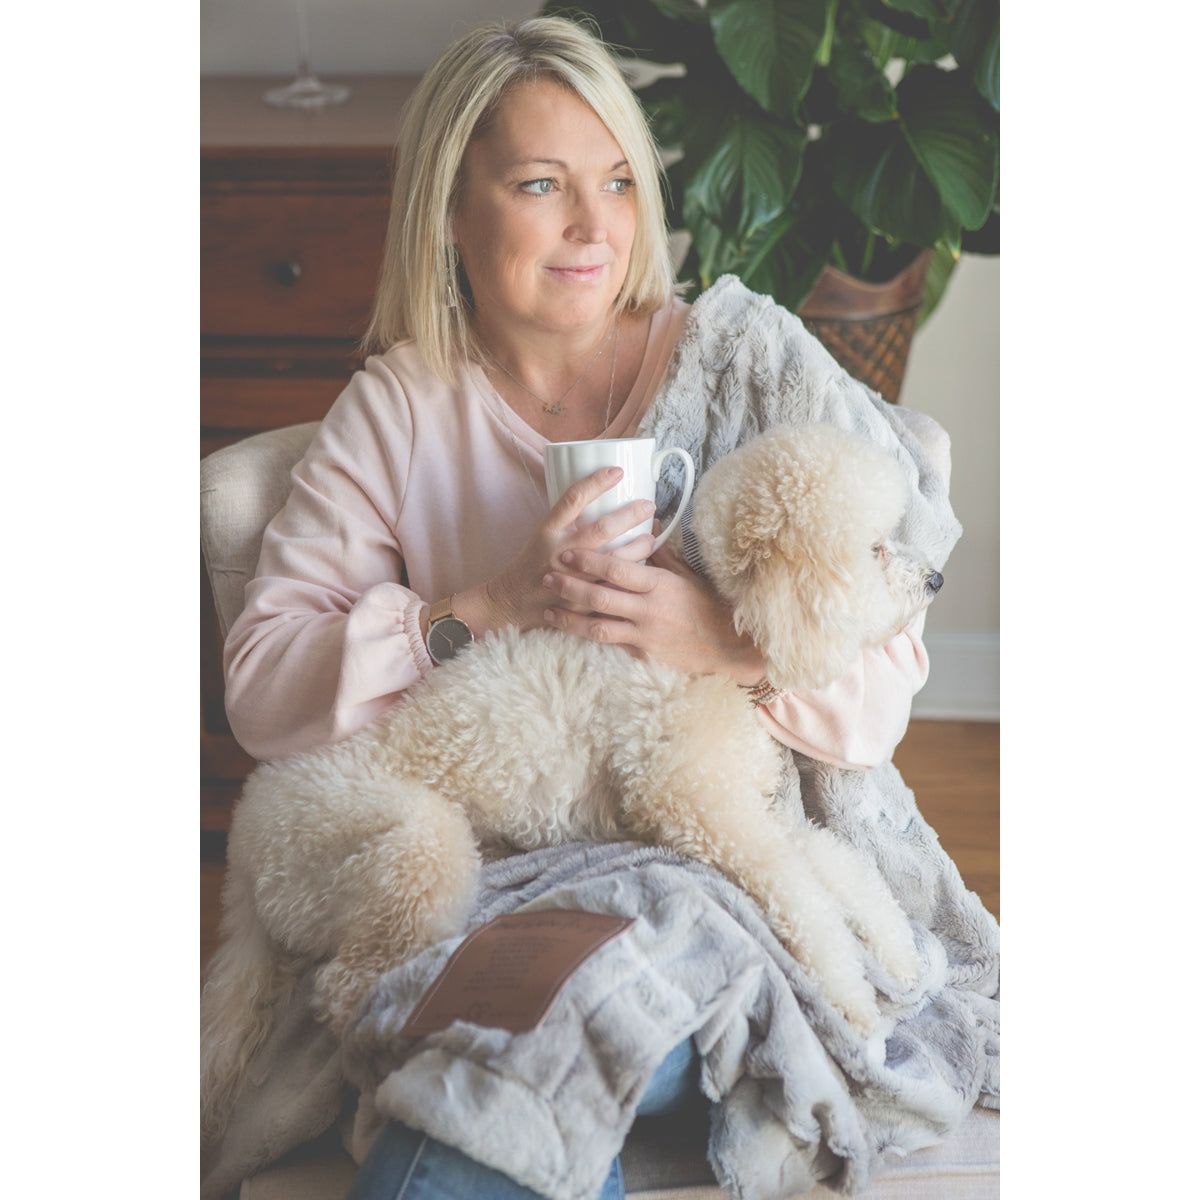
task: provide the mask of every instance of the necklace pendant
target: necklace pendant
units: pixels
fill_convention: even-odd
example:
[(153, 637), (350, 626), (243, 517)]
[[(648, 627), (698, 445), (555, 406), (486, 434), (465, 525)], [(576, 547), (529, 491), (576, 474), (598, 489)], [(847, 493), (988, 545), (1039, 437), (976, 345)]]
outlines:
[(557, 401), (550, 405), (544, 401), (542, 403), (543, 411), (548, 414), (555, 415), (560, 415), (563, 411), (561, 403)]

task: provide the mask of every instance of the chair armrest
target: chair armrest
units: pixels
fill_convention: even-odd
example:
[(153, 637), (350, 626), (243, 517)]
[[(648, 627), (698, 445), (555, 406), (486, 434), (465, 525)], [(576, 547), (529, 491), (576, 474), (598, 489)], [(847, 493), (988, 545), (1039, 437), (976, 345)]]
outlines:
[(200, 520), (201, 550), (211, 586), (222, 640), (243, 608), (245, 584), (255, 575), (264, 529), (286, 501), (291, 487), (291, 471), (303, 456), (318, 427), (317, 421), (259, 433), (209, 455), (200, 462)]

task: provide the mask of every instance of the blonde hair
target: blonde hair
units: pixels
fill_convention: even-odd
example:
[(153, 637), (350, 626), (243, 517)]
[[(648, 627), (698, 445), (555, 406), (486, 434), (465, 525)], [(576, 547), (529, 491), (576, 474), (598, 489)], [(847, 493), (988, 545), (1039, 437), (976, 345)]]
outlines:
[[(450, 239), (450, 220), (463, 188), (462, 159), (470, 139), (486, 130), (506, 92), (516, 84), (549, 79), (571, 89), (592, 108), (619, 144), (633, 179), (637, 221), (627, 274), (614, 306), (617, 313), (655, 311), (692, 286), (674, 281), (661, 185), (666, 185), (666, 172), (643, 109), (619, 69), (616, 58), (600, 36), (563, 17), (534, 17), (516, 21), (495, 21), (476, 26), (448, 48), (427, 71), (404, 107), (396, 148), (392, 198), (380, 272), (370, 320), (359, 348), (363, 354), (382, 353), (402, 339), (413, 338), (431, 372), (449, 384), (464, 361), (488, 362), (492, 357), (476, 336), (469, 319), (469, 285)], [(448, 306), (448, 284), (458, 305)]]

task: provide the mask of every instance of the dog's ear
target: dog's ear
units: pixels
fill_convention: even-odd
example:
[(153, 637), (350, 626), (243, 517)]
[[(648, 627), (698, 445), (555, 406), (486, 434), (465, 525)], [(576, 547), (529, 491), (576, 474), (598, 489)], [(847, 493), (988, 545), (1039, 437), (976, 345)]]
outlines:
[(860, 650), (881, 603), (882, 577), (872, 547), (898, 523), (910, 495), (902, 469), (887, 453), (864, 438), (830, 425), (773, 428), (710, 467), (696, 489), (692, 520), (711, 579), (733, 607), (735, 629), (750, 634), (768, 661), (770, 678), (782, 688), (821, 687), (845, 671)]
[(692, 525), (702, 548), (706, 570), (723, 594), (731, 599), (727, 584), (734, 582), (771, 556), (787, 519), (787, 506), (780, 502), (781, 456), (767, 435), (761, 435), (714, 463), (698, 481), (692, 503)]
[(809, 569), (798, 573), (794, 563), (777, 554), (761, 563), (754, 571), (732, 613), (735, 632), (749, 634), (763, 656), (768, 678), (781, 689), (804, 691), (823, 687), (845, 674), (862, 647), (862, 620), (852, 579), (825, 564), (810, 563)]

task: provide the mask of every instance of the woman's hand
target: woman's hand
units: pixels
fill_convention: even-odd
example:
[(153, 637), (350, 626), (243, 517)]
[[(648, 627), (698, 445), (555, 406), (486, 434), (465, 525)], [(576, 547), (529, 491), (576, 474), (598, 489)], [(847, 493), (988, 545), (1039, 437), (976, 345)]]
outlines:
[(693, 674), (723, 673), (741, 685), (753, 685), (763, 678), (766, 664), (749, 635), (738, 635), (733, 628), (731, 611), (716, 591), (665, 544), (644, 564), (585, 549), (564, 550), (560, 556), (567, 569), (549, 572), (545, 583), (560, 599), (544, 612), (547, 625), (596, 641), (617, 644), (633, 653)]
[(517, 559), (484, 586), (496, 619), (495, 625), (514, 624), (522, 631), (544, 625), (543, 614), (549, 603), (561, 603), (569, 610), (573, 608), (571, 602), (548, 590), (542, 581), (548, 572), (561, 569), (563, 552), (585, 553), (626, 563), (647, 558), (653, 543), (653, 535), (646, 533), (604, 555), (597, 553), (603, 545), (647, 520), (654, 512), (654, 504), (648, 501), (633, 501), (592, 522), (581, 525), (577, 521), (585, 507), (617, 483), (623, 474), (620, 468), (608, 468), (594, 472), (567, 489), (541, 522)]

